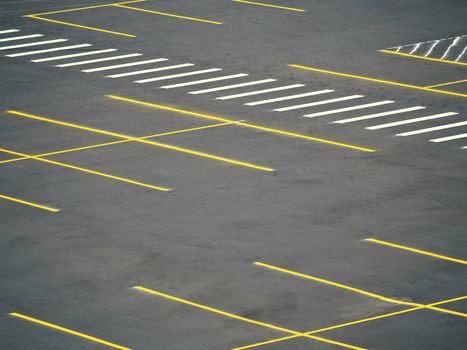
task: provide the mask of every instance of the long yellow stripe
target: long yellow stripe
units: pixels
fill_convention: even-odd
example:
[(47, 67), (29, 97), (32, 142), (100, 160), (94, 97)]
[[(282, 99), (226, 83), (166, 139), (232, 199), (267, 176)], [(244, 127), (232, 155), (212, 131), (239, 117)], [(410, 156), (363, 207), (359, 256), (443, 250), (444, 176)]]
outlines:
[(344, 73), (327, 70), (320, 69), (296, 64), (291, 64), (288, 66), (295, 68), (311, 71), (340, 76), (356, 79), (375, 82), (390, 85), (397, 86), (419, 90), (444, 94), (461, 97), (467, 98), (467, 94), (456, 93), (443, 90), (435, 89), (414, 85), (407, 84), (391, 81), (362, 76)]
[(237, 315), (214, 308), (190, 301), (176, 297), (157, 291), (141, 286), (135, 286), (134, 289), (165, 298), (174, 301), (217, 314), (241, 321), (252, 324), (282, 332), (295, 335), (300, 336), (343, 347), (350, 349), (363, 350), (363, 348), (332, 340), (320, 337), (309, 335), (288, 329), (271, 324), (258, 321)]
[(0, 194), (0, 198), (23, 204), (29, 206), (41, 209), (52, 212), (59, 212), (60, 210), (46, 206), (35, 203), (12, 197)]
[(95, 342), (117, 349), (124, 350), (131, 350), (131, 349), (120, 345), (103, 340), (86, 334), (69, 329), (61, 326), (40, 320), (20, 313), (12, 312), (14, 313), (9, 313), (10, 316), (19, 318), (51, 328), (80, 337)]
[(109, 3), (97, 5), (83, 7), (67, 9), (54, 11), (40, 13), (30, 14), (36, 16), (37, 16), (53, 14), (69, 12), (86, 10), (91, 9), (106, 7), (123, 4), (134, 3), (140, 2), (144, 2), (147, 0), (131, 0), (133, 1), (129, 1), (114, 3)]
[(372, 238), (369, 238), (365, 240), (367, 241), (387, 246), (416, 253), (433, 257), (444, 260), (455, 262), (461, 264), (467, 265), (467, 261), (446, 256), (414, 248), (397, 244)]
[(183, 114), (189, 115), (212, 120), (227, 122), (235, 122), (236, 125), (258, 130), (290, 137), (303, 139), (332, 145), (366, 152), (376, 152), (376, 150), (364, 147), (352, 145), (315, 137), (296, 133), (283, 130), (266, 127), (261, 125), (242, 122), (236, 122), (233, 120), (197, 112), (175, 108), (168, 106), (162, 105), (115, 95), (107, 95), (107, 97), (113, 99), (136, 104), (143, 105), (148, 107), (160, 109)]
[(467, 82), (467, 79), (462, 79), (464, 80), (453, 81), (439, 84), (428, 86), (426, 87), (429, 88), (444, 86), (456, 84)]
[(288, 7), (281, 6), (270, 4), (256, 2), (244, 0), (233, 0), (231, 1), (242, 3), (250, 4), (259, 6), (275, 8), (293, 11), (300, 12), (304, 12), (305, 10), (303, 9)]
[(433, 58), (417, 55), (399, 52), (397, 52), (389, 50), (380, 50), (380, 52), (396, 55), (412, 58), (417, 59), (419, 59), (431, 61), (445, 63), (457, 65), (467, 66), (467, 63), (441, 59)]

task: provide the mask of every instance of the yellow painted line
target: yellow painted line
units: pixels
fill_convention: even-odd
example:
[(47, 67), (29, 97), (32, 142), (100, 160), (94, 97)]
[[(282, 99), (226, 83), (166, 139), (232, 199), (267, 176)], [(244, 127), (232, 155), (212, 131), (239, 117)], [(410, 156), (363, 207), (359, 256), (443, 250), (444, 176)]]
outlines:
[(231, 1), (242, 3), (250, 4), (260, 6), (275, 8), (293, 11), (300, 12), (305, 12), (305, 10), (303, 9), (288, 7), (281, 6), (270, 4), (257, 2), (242, 0), (233, 0)]
[(397, 244), (372, 238), (369, 238), (365, 240), (367, 241), (387, 246), (412, 252), (437, 258), (440, 259), (458, 263), (461, 264), (467, 265), (467, 261), (446, 256), (414, 248)]
[(151, 185), (112, 175), (96, 171), (89, 169), (76, 166), (67, 163), (59, 162), (55, 161), (39, 157), (40, 156), (33, 156), (22, 153), (0, 148), (0, 152), (11, 154), (23, 157), (28, 157), (35, 160), (46, 163), (52, 164), (82, 172), (91, 174), (131, 184), (162, 191), (170, 191), (170, 189), (158, 186)]
[[(76, 124), (64, 122), (27, 113), (20, 112), (20, 111), (9, 110), (5, 113), (21, 116), (54, 124), (87, 131), (95, 133), (129, 140), (162, 148), (189, 154), (204, 158), (211, 159), (240, 166), (273, 173), (274, 169), (249, 163), (244, 162), (210, 154), (189, 149), (153, 141), (144, 140), (126, 135), (94, 128), (84, 126)], [(234, 123), (236, 121), (228, 121)]]
[(131, 350), (130, 348), (106, 341), (89, 335), (69, 329), (61, 326), (40, 320), (20, 313), (12, 312), (14, 313), (9, 313), (10, 316), (18, 318), (38, 324), (50, 328), (64, 332), (76, 336), (98, 343), (117, 349), (124, 350)]
[(444, 86), (456, 84), (467, 82), (467, 79), (462, 79), (464, 80), (453, 81), (445, 83), (439, 84), (428, 86), (426, 87), (429, 88)]
[(124, 4), (141, 2), (145, 2), (147, 0), (133, 0), (131, 1), (120, 2), (114, 3), (109, 3), (97, 5), (83, 7), (75, 8), (60, 10), (53, 11), (40, 13), (30, 14), (37, 16), (53, 14), (69, 12), (86, 10), (91, 9), (106, 7), (107, 7), (119, 4)]
[(16, 198), (0, 194), (0, 198), (1, 198), (18, 203), (37, 208), (52, 212), (59, 212), (60, 210), (46, 206)]
[(311, 71), (333, 75), (345, 77), (362, 80), (374, 82), (383, 84), (396, 86), (424, 91), (432, 92), (449, 95), (467, 98), (467, 94), (456, 93), (443, 90), (435, 89), (414, 85), (407, 84), (391, 81), (362, 76), (344, 73), (327, 70), (320, 69), (296, 64), (291, 64), (288, 66), (295, 68)]
[[(419, 306), (395, 312), (388, 313), (376, 316), (345, 323), (340, 324), (311, 331), (304, 333), (309, 335), (314, 334), (320, 333), (350, 326), (382, 319), (396, 316), (424, 309), (427, 307)], [(256, 343), (234, 348), (231, 350), (244, 350), (280, 342), (297, 338), (301, 337), (297, 335), (292, 335), (294, 336), (290, 336), (273, 339), (266, 341)], [(467, 295), (459, 297), (434, 303), (426, 305), (428, 307), (440, 305), (450, 303), (467, 299)]]
[(418, 55), (411, 54), (398, 52), (387, 50), (380, 50), (380, 52), (406, 57), (431, 61), (444, 63), (458, 65), (467, 66), (467, 63), (441, 59), (426, 57)]
[(206, 23), (220, 25), (224, 23), (216, 21), (215, 21), (198, 18), (192, 17), (184, 16), (168, 13), (156, 11), (129, 6), (119, 4), (115, 4), (114, 7), (124, 8), (127, 9), (144, 12), (154, 14), (181, 19)]
[(363, 348), (344, 343), (335, 341), (325, 338), (309, 335), (299, 332), (267, 323), (255, 320), (217, 309), (187, 300), (176, 297), (157, 291), (141, 286), (135, 286), (134, 289), (174, 301), (200, 309), (234, 319), (266, 328), (286, 333), (308, 338), (319, 341), (339, 346), (350, 349), (363, 350), (365, 349)]
[(296, 133), (283, 130), (266, 127), (261, 125), (242, 122), (236, 122), (233, 120), (197, 112), (175, 108), (168, 106), (162, 105), (115, 95), (107, 95), (107, 97), (113, 99), (154, 108), (193, 116), (218, 121), (235, 123), (236, 125), (258, 130), (290, 137), (303, 139), (318, 142), (365, 152), (376, 152), (377, 150), (368, 148), (334, 141), (301, 134)]

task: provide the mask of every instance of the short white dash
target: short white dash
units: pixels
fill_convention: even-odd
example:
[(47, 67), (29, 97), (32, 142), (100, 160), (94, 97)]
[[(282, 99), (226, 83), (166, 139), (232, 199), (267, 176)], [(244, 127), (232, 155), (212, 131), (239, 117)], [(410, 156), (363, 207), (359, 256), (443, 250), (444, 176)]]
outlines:
[(467, 133), (463, 133), (461, 134), (453, 135), (440, 138), (432, 139), (428, 141), (439, 143), (439, 142), (443, 142), (455, 140), (465, 138), (467, 138)]
[(155, 68), (145, 70), (128, 72), (124, 73), (117, 74), (106, 76), (109, 78), (117, 78), (136, 75), (149, 73), (154, 72), (162, 71), (180, 68), (192, 66), (194, 66), (194, 64), (190, 63), (184, 63), (186, 64), (181, 64), (169, 66), (166, 66)]
[(85, 52), (72, 54), (66, 55), (56, 56), (38, 59), (31, 60), (31, 62), (44, 62), (58, 60), (84, 56), (90, 55), (94, 55), (102, 53), (114, 52), (118, 50), (116, 49), (103, 49), (105, 50), (100, 50)]
[(159, 59), (154, 59), (142, 61), (128, 63), (115, 65), (100, 67), (90, 69), (82, 70), (82, 72), (87, 72), (85, 73), (103, 71), (107, 70), (111, 70), (120, 68), (133, 66), (142, 65), (159, 62), (165, 61), (169, 60), (166, 58), (157, 58)]
[(5, 42), (19, 40), (29, 39), (32, 38), (41, 37), (44, 35), (40, 34), (31, 34), (33, 35), (29, 35), (13, 37), (4, 38), (0, 39), (0, 42)]
[(315, 106), (320, 105), (333, 103), (343, 101), (361, 98), (365, 97), (362, 95), (352, 95), (350, 96), (346, 96), (344, 97), (325, 100), (318, 101), (304, 104), (296, 105), (285, 107), (274, 109), (274, 111), (276, 111), (280, 112), (298, 109)]
[(209, 69), (196, 71), (171, 75), (158, 77), (135, 81), (137, 83), (144, 83), (169, 79), (172, 79), (187, 76), (196, 75), (213, 72), (223, 70), (220, 68), (211, 68), (213, 69)]
[(128, 54), (119, 56), (115, 56), (97, 59), (84, 61), (81, 61), (63, 64), (57, 65), (55, 66), (59, 67), (67, 67), (81, 65), (89, 64), (98, 62), (109, 61), (127, 58), (139, 56), (143, 55), (139, 53), (134, 53), (132, 54)]
[(0, 47), (0, 50), (5, 50), (19, 48), (25, 47), (36, 46), (42, 45), (55, 43), (68, 41), (68, 39), (57, 39), (53, 40), (44, 41), (29, 43), (16, 45), (10, 46)]
[(263, 79), (265, 80), (260, 80), (243, 83), (236, 84), (224, 86), (217, 87), (213, 88), (194, 91), (189, 92), (189, 94), (201, 94), (219, 91), (227, 90), (232, 89), (249, 86), (267, 83), (276, 81), (276, 79)]
[(371, 130), (376, 130), (386, 128), (403, 125), (409, 124), (426, 121), (441, 118), (451, 116), (459, 114), (455, 112), (445, 112), (447, 113), (442, 113), (428, 116), (409, 119), (400, 121), (382, 124), (368, 127), (366, 127), (366, 129)]
[(212, 82), (226, 80), (238, 78), (247, 76), (250, 74), (241, 73), (240, 74), (236, 74), (232, 75), (224, 76), (213, 78), (194, 81), (170, 85), (162, 86), (160, 87), (164, 89), (169, 89), (187, 86), (202, 84)]
[(50, 49), (38, 50), (30, 51), (19, 53), (7, 55), (5, 56), (9, 57), (16, 57), (32, 55), (45, 53), (59, 51), (65, 50), (69, 50), (79, 48), (93, 46), (90, 44), (81, 44), (77, 45), (73, 45), (71, 46), (59, 47)]
[(281, 97), (264, 100), (256, 101), (248, 103), (245, 103), (245, 105), (252, 106), (261, 105), (271, 103), (288, 100), (300, 98), (304, 97), (317, 95), (334, 92), (334, 90), (324, 89), (326, 90), (322, 90), (304, 93), (292, 95), (284, 96)]
[(449, 124), (433, 127), (422, 129), (406, 132), (397, 134), (396, 136), (409, 136), (421, 134), (441, 130), (458, 127), (462, 126), (467, 125), (467, 121), (462, 121), (464, 122), (460, 122)]
[(338, 109), (321, 112), (310, 114), (304, 115), (304, 117), (308, 117), (310, 118), (327, 115), (341, 113), (349, 111), (368, 108), (383, 105), (394, 103), (394, 101), (388, 100), (384, 100), (386, 101), (382, 101), (366, 104), (365, 104), (354, 106)]
[(18, 32), (21, 30), (15, 29), (8, 29), (10, 30), (6, 30), (0, 31), (0, 34), (4, 34)]
[[(292, 89), (305, 86), (304, 84), (292, 84), (294, 85), (290, 85), (272, 88), (269, 89), (257, 90), (238, 94), (219, 97), (216, 99), (222, 100), (226, 100), (256, 95), (272, 92), (285, 90)], [(270, 80), (275, 81), (275, 78)]]
[(412, 107), (401, 109), (384, 112), (373, 114), (356, 117), (335, 121), (333, 123), (343, 124), (352, 122), (356, 122), (358, 121), (371, 119), (396, 114), (409, 112), (422, 109), (423, 109), (427, 108), (423, 106), (415, 106), (413, 107)]

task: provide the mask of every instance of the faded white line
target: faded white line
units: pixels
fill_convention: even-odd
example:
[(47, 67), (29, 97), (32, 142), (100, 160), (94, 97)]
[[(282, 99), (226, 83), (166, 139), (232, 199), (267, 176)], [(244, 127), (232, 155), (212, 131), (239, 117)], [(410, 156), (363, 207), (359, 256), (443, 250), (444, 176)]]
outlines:
[(396, 136), (409, 136), (421, 134), (441, 130), (458, 127), (462, 126), (467, 125), (467, 121), (462, 121), (464, 122), (460, 122), (449, 124), (433, 127), (422, 129), (415, 130), (407, 132), (397, 134)]
[(423, 106), (415, 106), (413, 107), (412, 107), (401, 109), (384, 112), (373, 114), (356, 117), (349, 118), (341, 120), (335, 121), (333, 123), (343, 124), (352, 122), (356, 122), (358, 121), (371, 119), (396, 114), (409, 112), (422, 109), (423, 109), (427, 108)]
[(194, 91), (189, 92), (189, 94), (201, 94), (219, 91), (227, 90), (236, 88), (249, 86), (272, 82), (276, 81), (276, 79), (266, 79), (262, 80), (254, 81), (249, 82), (231, 85), (217, 87), (215, 88), (206, 89)]
[(355, 99), (362, 98), (365, 96), (361, 95), (353, 95), (349, 96), (344, 97), (325, 100), (318, 101), (310, 103), (303, 104), (285, 107), (274, 109), (274, 111), (276, 111), (280, 112), (299, 109), (309, 107), (326, 104), (334, 103), (342, 101), (350, 100)]
[(237, 74), (219, 77), (188, 82), (170, 85), (162, 86), (161, 88), (165, 89), (169, 89), (187, 86), (202, 84), (212, 82), (226, 80), (239, 78), (247, 76), (249, 76), (249, 74), (242, 73), (238, 74)]
[(426, 121), (441, 118), (451, 116), (459, 114), (455, 112), (445, 112), (447, 113), (443, 113), (422, 117), (409, 119), (400, 121), (382, 124), (377, 125), (368, 127), (366, 127), (366, 129), (371, 130), (375, 130), (392, 127), (396, 126), (409, 124)]
[(106, 76), (109, 78), (117, 78), (136, 75), (149, 73), (154, 72), (169, 70), (186, 67), (193, 66), (195, 65), (191, 63), (184, 63), (186, 64), (181, 64), (169, 66), (166, 66), (155, 68), (145, 70), (135, 71), (117, 74)]
[(323, 90), (322, 90), (304, 93), (292, 95), (284, 96), (276, 98), (269, 99), (245, 103), (245, 105), (252, 106), (261, 105), (271, 103), (288, 100), (311, 96), (323, 94), (334, 92), (334, 90), (327, 89)]
[(90, 55), (94, 55), (102, 53), (114, 52), (118, 50), (116, 49), (106, 49), (102, 50), (92, 51), (86, 52), (73, 54), (57, 56), (50, 57), (38, 59), (31, 60), (31, 62), (45, 62), (49, 61), (60, 60), (70, 58), (85, 56)]
[(341, 113), (349, 111), (368, 108), (383, 105), (394, 103), (394, 101), (388, 100), (384, 100), (386, 101), (382, 101), (371, 103), (348, 107), (339, 109), (325, 111), (311, 114), (304, 115), (303, 117), (309, 117), (309, 118), (327, 115)]
[(165, 61), (169, 60), (166, 58), (157, 58), (159, 59), (154, 59), (141, 61), (122, 64), (107, 66), (99, 67), (90, 69), (82, 70), (82, 72), (87, 72), (85, 73), (103, 71), (107, 70), (111, 70), (120, 68), (133, 66), (142, 65), (159, 62)]
[(73, 45), (71, 46), (59, 47), (50, 49), (38, 50), (30, 51), (19, 53), (7, 55), (5, 56), (9, 57), (18, 57), (32, 55), (58, 51), (69, 50), (79, 48), (93, 46), (90, 44), (81, 44), (77, 45)]
[(195, 71), (184, 73), (171, 75), (158, 77), (141, 80), (135, 81), (135, 83), (146, 83), (150, 82), (177, 78), (187, 76), (196, 75), (213, 72), (223, 70), (220, 68), (213, 68), (211, 69), (210, 69)]

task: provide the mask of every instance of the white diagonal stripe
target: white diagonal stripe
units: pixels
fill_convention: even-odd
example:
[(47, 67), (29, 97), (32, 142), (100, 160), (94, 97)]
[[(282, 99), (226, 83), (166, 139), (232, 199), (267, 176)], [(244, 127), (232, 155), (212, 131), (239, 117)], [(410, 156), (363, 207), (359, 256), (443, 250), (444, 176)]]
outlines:
[(39, 50), (30, 51), (19, 53), (7, 55), (5, 56), (9, 57), (16, 57), (32, 55), (58, 51), (67, 50), (78, 48), (93, 46), (90, 44), (78, 44), (80, 45), (76, 45), (61, 47), (53, 48), (49, 49)]
[(158, 77), (135, 81), (135, 83), (144, 83), (169, 79), (170, 79), (187, 76), (196, 75), (213, 72), (223, 70), (220, 68), (211, 68), (213, 69), (209, 69), (196, 71), (171, 75)]
[[(231, 99), (244, 97), (249, 96), (262, 94), (272, 92), (285, 90), (290, 89), (292, 89), (305, 86), (304, 84), (294, 84), (292, 85), (284, 86), (267, 89), (259, 90), (248, 92), (232, 95), (224, 96), (216, 98), (216, 99), (223, 100), (227, 100)], [(275, 81), (275, 78), (271, 80)]]
[(394, 101), (388, 100), (384, 100), (386, 101), (382, 101), (366, 104), (365, 104), (354, 106), (338, 109), (321, 112), (310, 114), (305, 115), (302, 117), (311, 117), (309, 118), (327, 115), (331, 114), (335, 114), (349, 111), (368, 108), (372, 107), (377, 106), (394, 103)]
[(413, 107), (412, 107), (401, 109), (384, 112), (373, 114), (356, 117), (335, 121), (333, 123), (343, 124), (353, 122), (370, 119), (386, 116), (391, 115), (408, 112), (427, 108), (423, 106), (415, 106)]
[(16, 32), (20, 32), (19, 31), (18, 29), (8, 29), (10, 30), (6, 30), (0, 31), (0, 34), (4, 34)]
[(448, 48), (445, 52), (440, 59), (445, 59), (448, 55), (450, 51), (452, 48), (452, 47), (456, 46), (458, 41), (459, 41), (460, 37), (456, 37), (456, 38)]
[(460, 122), (449, 124), (433, 127), (422, 129), (415, 130), (398, 134), (395, 135), (397, 136), (409, 136), (432, 132), (435, 131), (447, 129), (467, 125), (467, 121), (462, 121), (464, 122)]
[(117, 74), (106, 76), (109, 78), (117, 78), (136, 75), (148, 73), (161, 71), (174, 69), (192, 66), (194, 66), (194, 64), (190, 63), (186, 63), (184, 64), (180, 64), (176, 65), (159, 67), (145, 70), (135, 71)]
[(443, 113), (422, 117), (409, 119), (400, 121), (382, 124), (377, 125), (368, 127), (366, 127), (366, 129), (371, 130), (375, 130), (392, 127), (396, 126), (403, 125), (420, 122), (430, 120), (446, 117), (454, 115), (455, 115), (459, 114), (455, 112), (445, 112), (447, 113)]
[(239, 74), (231, 75), (213, 78), (194, 81), (170, 85), (162, 86), (160, 87), (164, 89), (169, 89), (187, 86), (195, 85), (212, 82), (225, 80), (238, 78), (242, 77), (249, 76), (249, 74), (241, 73)]
[(276, 111), (280, 112), (298, 109), (314, 106), (332, 103), (349, 100), (365, 97), (362, 95), (352, 95), (350, 96), (346, 96), (344, 97), (325, 100), (318, 101), (310, 103), (303, 104), (285, 107), (274, 109), (274, 111)]
[(92, 51), (87, 52), (71, 54), (67, 55), (56, 56), (38, 59), (31, 60), (31, 62), (44, 62), (49, 61), (60, 60), (70, 58), (79, 57), (88, 55), (92, 55), (117, 51), (117, 49), (106, 49), (102, 50)]
[(6, 50), (10, 49), (26, 47), (42, 45), (54, 43), (63, 42), (68, 41), (68, 39), (57, 39), (53, 40), (44, 41), (29, 43), (16, 45), (10, 46), (0, 47), (0, 50)]
[(467, 138), (467, 133), (462, 133), (464, 134), (460, 134), (448, 136), (440, 138), (428, 140), (431, 142), (436, 142), (436, 143), (448, 141), (465, 138)]
[(262, 80), (248, 82), (230, 85), (217, 87), (213, 88), (194, 91), (189, 92), (189, 94), (201, 94), (219, 91), (227, 90), (242, 87), (256, 85), (276, 81), (276, 79), (266, 79)]
[(260, 105), (282, 101), (294, 99), (305, 97), (334, 92), (334, 90), (324, 89), (326, 90), (322, 90), (304, 93), (292, 95), (284, 96), (276, 98), (245, 103), (245, 105), (252, 106)]
[(31, 34), (33, 35), (29, 35), (13, 37), (4, 38), (0, 39), (0, 42), (5, 42), (18, 40), (22, 40), (32, 38), (41, 37), (44, 35), (40, 34)]
[(129, 54), (117, 56), (114, 56), (103, 58), (91, 60), (68, 63), (64, 64), (56, 65), (58, 67), (67, 67), (81, 65), (89, 64), (98, 62), (109, 61), (127, 58), (139, 56), (143, 55), (139, 53), (132, 53), (134, 54)]
[(159, 62), (165, 61), (169, 60), (166, 58), (157, 58), (159, 59), (154, 59), (141, 61), (122, 64), (107, 66), (99, 67), (90, 69), (82, 70), (82, 72), (87, 72), (85, 73), (103, 71), (107, 70), (111, 70), (120, 68), (133, 66), (142, 65)]

